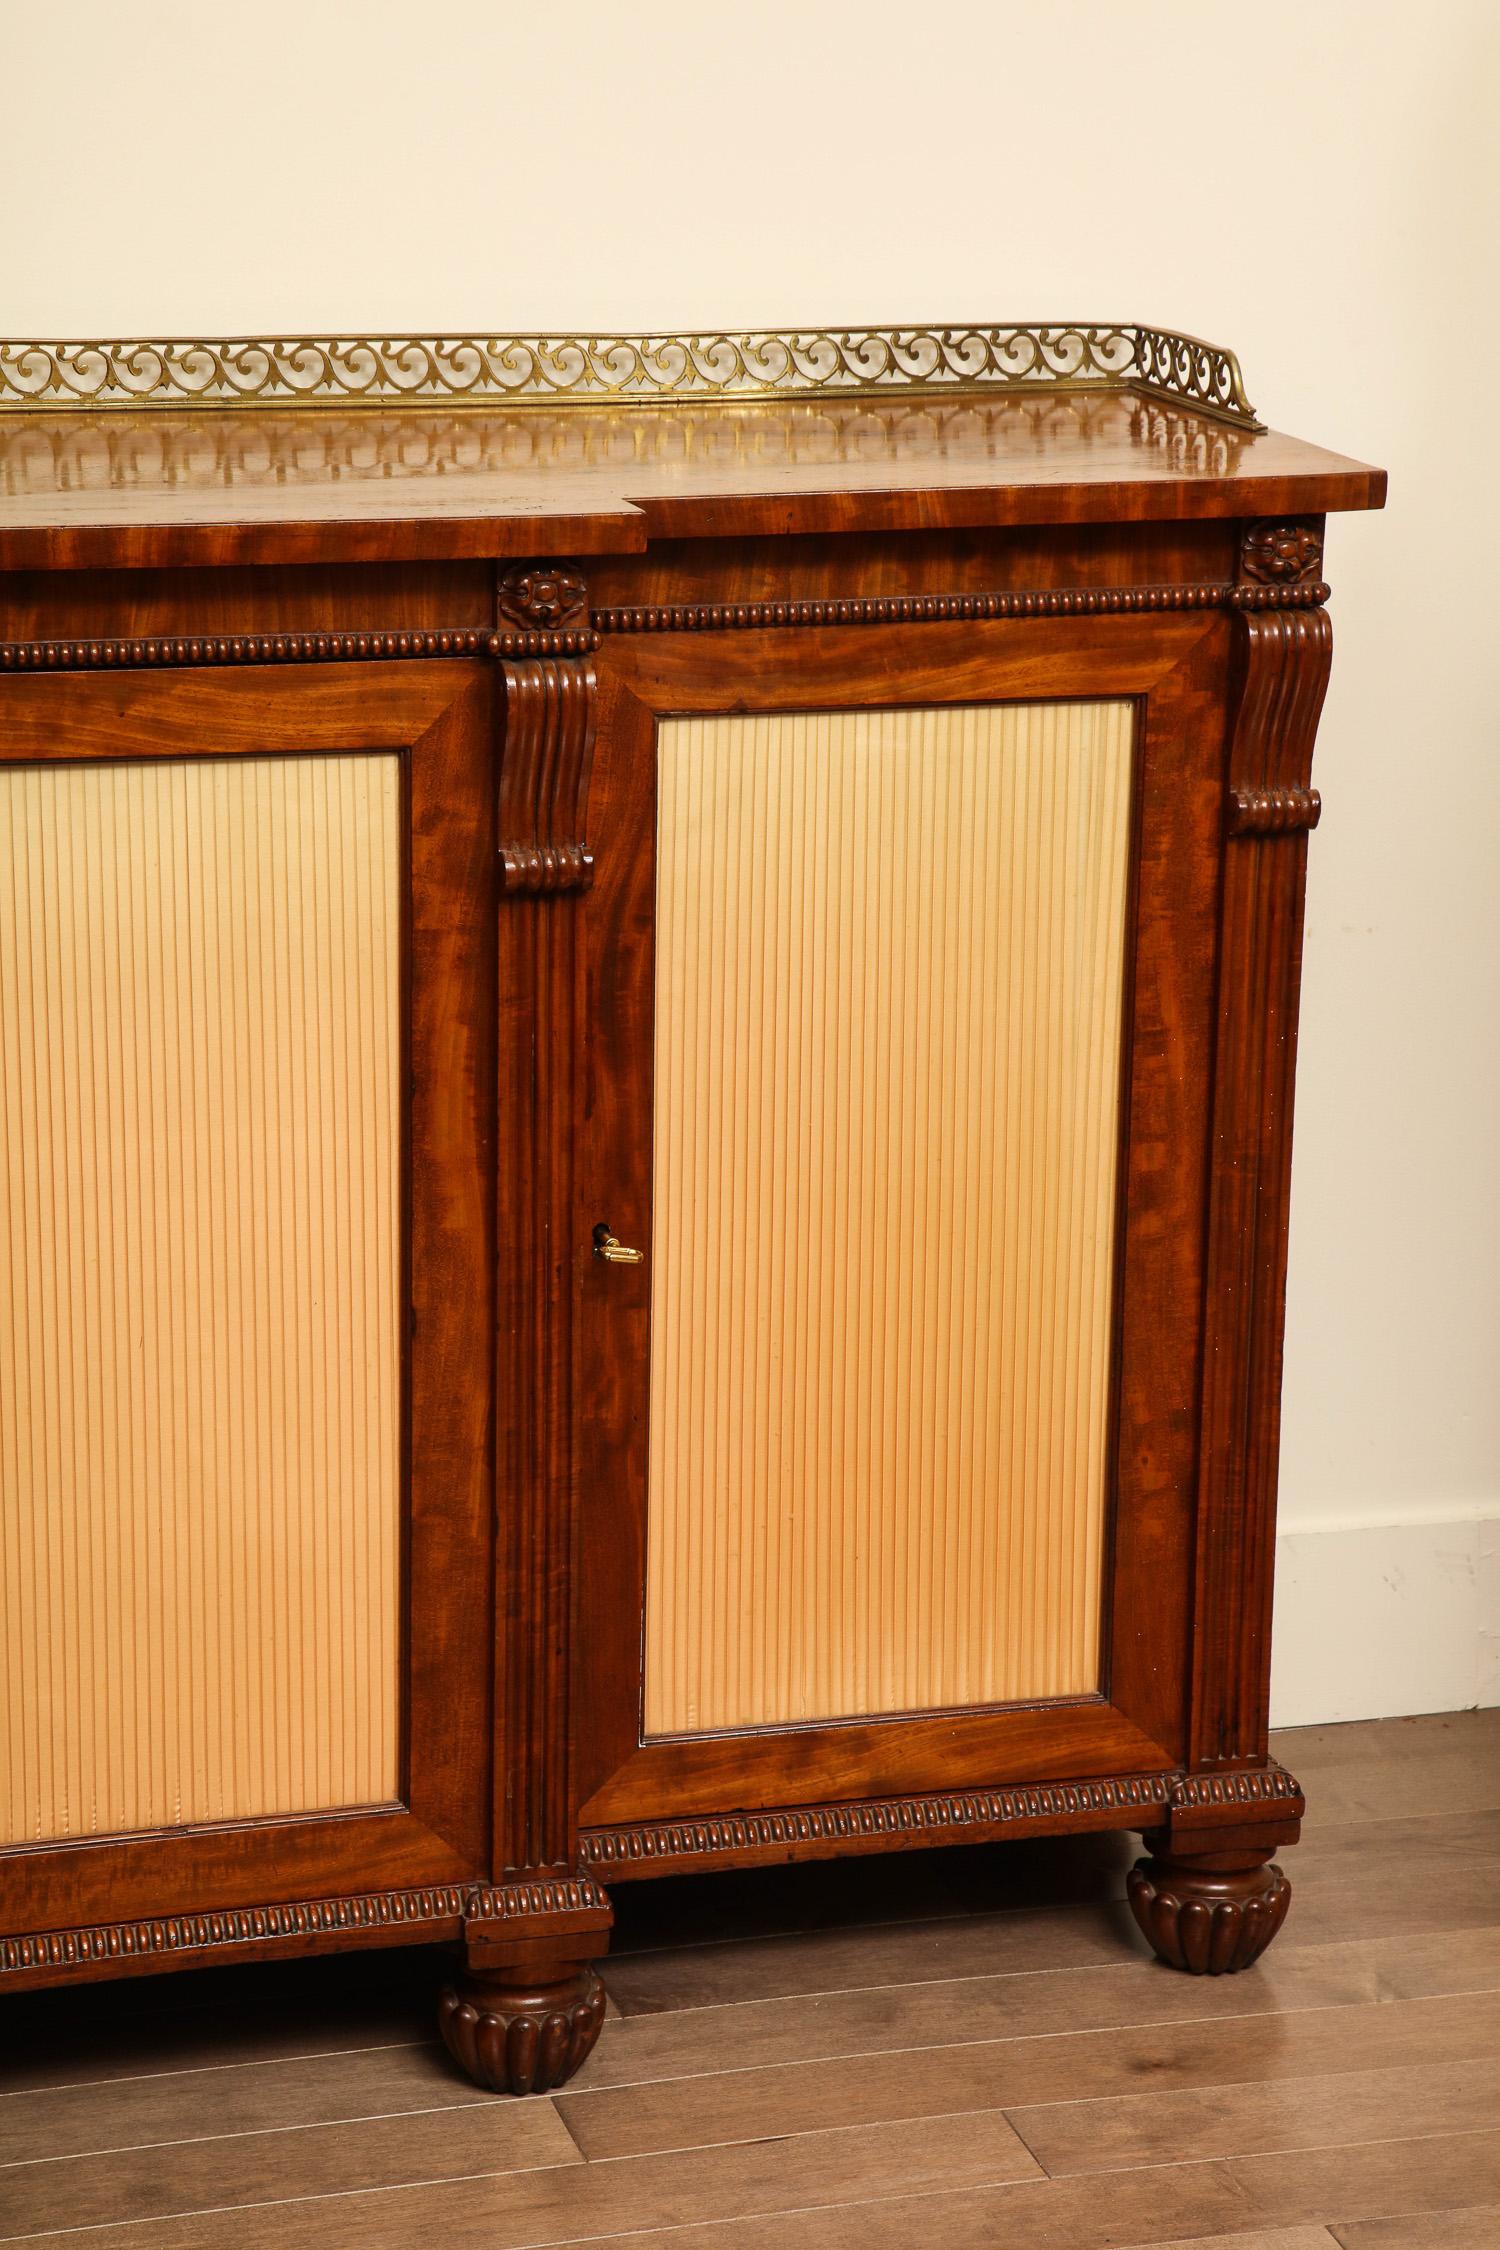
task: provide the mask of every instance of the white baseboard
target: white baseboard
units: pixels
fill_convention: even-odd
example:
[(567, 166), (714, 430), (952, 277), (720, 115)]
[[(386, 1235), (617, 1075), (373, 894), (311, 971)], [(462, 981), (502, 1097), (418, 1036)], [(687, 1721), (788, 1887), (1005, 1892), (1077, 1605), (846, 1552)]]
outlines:
[(1500, 1705), (1500, 1512), (1443, 1521), (1343, 1526), (1284, 1532), (1278, 1540), (1271, 1724), (1280, 1727)]

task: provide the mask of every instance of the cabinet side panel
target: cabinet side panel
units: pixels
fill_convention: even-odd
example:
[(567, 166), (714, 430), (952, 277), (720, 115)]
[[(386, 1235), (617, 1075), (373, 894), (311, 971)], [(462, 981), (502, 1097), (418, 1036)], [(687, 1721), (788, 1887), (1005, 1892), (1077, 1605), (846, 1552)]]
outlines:
[(1095, 702), (670, 720), (660, 727), (648, 1571), (644, 1717), (648, 1735), (1089, 1694), (1099, 1687), (1133, 705)]
[(398, 1786), (400, 1463), (400, 772), (394, 755), (11, 768), (0, 779), (0, 1842), (54, 1839), (393, 1800)]

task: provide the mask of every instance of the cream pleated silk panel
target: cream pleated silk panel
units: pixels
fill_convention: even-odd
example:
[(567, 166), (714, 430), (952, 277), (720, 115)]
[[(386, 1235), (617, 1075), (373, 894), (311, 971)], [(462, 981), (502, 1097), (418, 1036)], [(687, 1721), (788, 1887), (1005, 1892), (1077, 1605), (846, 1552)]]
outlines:
[(398, 1789), (400, 796), (395, 758), (354, 756), (0, 770), (0, 1842), (58, 1838), (390, 1800)]
[(1064, 1696), (1098, 1687), (1133, 719), (1128, 702), (1102, 702), (683, 719), (660, 727), (652, 1334), (645, 1719), (653, 1735)]

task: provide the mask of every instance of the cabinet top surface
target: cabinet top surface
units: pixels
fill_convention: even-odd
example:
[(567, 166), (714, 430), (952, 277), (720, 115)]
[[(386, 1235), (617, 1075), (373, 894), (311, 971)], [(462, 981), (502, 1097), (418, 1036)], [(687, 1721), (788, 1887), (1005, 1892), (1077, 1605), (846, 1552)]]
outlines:
[(1166, 384), (1125, 376), (883, 382), (879, 388), (825, 386), (821, 375), (752, 397), (730, 388), (709, 395), (507, 399), (485, 404), (405, 399), (370, 405), (331, 394), (300, 403), (109, 403), (0, 413), (0, 569), (425, 559), (640, 551), (655, 539), (1244, 517), (1380, 507), (1385, 473), (1259, 426), (1234, 373), (1228, 400), (1175, 398)]

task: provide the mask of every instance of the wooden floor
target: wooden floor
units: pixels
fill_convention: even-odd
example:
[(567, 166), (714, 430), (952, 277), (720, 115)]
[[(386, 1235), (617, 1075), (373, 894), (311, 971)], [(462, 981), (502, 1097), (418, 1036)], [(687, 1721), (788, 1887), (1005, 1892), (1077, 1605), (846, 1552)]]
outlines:
[(408, 1951), (18, 1997), (0, 2008), (0, 2240), (78, 2235), (89, 2250), (496, 2250), (605, 2241), (666, 2250), (1085, 2250), (1167, 2244), (1185, 2250), (1500, 2250), (1500, 1711), (1304, 1731), (1278, 1745), (1312, 1801), (1305, 1842), (1286, 1857), (1295, 1892), (1288, 1929), (1260, 1967), (1234, 1979), (1191, 1980), (1148, 1959), (1120, 1903), (1127, 1839), (951, 1852), (621, 1889), (619, 1946), (607, 1969), (613, 2016), (581, 2079), (553, 2100), (496, 2101), (459, 2080), (429, 2035), (439, 1956)]

